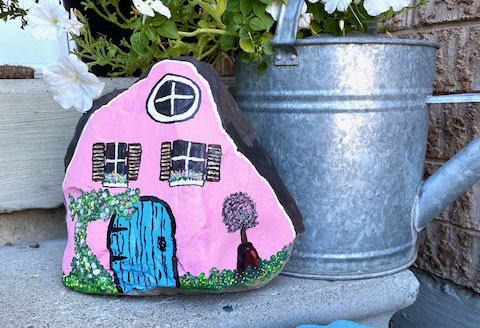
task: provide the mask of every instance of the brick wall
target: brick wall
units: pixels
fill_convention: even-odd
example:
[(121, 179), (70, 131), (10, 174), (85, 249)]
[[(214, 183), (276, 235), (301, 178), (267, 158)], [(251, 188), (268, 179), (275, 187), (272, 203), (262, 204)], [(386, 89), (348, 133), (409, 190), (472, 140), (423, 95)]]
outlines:
[[(480, 92), (480, 0), (431, 0), (427, 5), (405, 12), (387, 25), (389, 30), (395, 37), (434, 40), (442, 45), (437, 57), (436, 76), (434, 84), (434, 94), (444, 94)], [(464, 286), (480, 292), (480, 183), (477, 184), (432, 222), (419, 235), (417, 264), (420, 268)], [(425, 174), (426, 178), (480, 133), (480, 104), (460, 104), (456, 105), (447, 104), (430, 106), (430, 126)]]

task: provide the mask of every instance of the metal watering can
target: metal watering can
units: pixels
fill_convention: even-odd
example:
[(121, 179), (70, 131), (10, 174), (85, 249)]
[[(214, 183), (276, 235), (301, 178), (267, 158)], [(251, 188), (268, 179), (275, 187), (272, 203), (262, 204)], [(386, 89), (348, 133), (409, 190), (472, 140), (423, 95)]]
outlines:
[(287, 275), (330, 280), (368, 278), (390, 274), (408, 268), (416, 259), (416, 236), (429, 222), (480, 178), (480, 138), (475, 140), (424, 182), (423, 177), (429, 117), (427, 103), (480, 102), (479, 95), (461, 95), (432, 97), (435, 59), (438, 44), (428, 41), (392, 39), (366, 36), (335, 38), (331, 37), (314, 37), (295, 41), (298, 20), (303, 0), (291, 0), (282, 9), (274, 42), (275, 54), (266, 73), (261, 75), (256, 72), (255, 65), (239, 63), (237, 71), (237, 102), (244, 111), (260, 141), (270, 154), (281, 176), (296, 200), (302, 213), (306, 230), (298, 239), (295, 249), (283, 272)]

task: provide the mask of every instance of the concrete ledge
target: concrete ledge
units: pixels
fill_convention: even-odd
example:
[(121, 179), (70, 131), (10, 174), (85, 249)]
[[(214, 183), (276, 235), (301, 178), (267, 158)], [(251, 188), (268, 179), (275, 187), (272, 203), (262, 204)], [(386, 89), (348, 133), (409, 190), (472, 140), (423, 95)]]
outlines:
[(0, 320), (2, 327), (176, 327), (293, 327), (307, 323), (324, 324), (340, 319), (353, 320), (371, 327), (386, 328), (393, 313), (413, 303), (418, 293), (418, 282), (409, 270), (391, 276), (366, 280), (330, 282), (317, 280), (308, 280), (279, 276), (263, 289), (235, 294), (203, 295), (189, 296), (183, 295), (159, 297), (112, 297), (85, 295), (64, 288), (61, 282), (61, 261), (65, 240), (54, 240), (41, 243), (39, 248), (31, 248), (25, 245), (0, 247)]
[(63, 206), (52, 209), (33, 209), (18, 211), (11, 213), (0, 213), (0, 247), (9, 244), (19, 244), (23, 243), (30, 244), (50, 239), (63, 238), (67, 235), (67, 229), (65, 219), (65, 207)]

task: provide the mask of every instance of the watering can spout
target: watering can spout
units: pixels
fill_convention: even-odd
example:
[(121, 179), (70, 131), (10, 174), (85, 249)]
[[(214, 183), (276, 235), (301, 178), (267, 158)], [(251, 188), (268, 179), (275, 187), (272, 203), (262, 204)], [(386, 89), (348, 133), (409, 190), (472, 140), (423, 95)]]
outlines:
[(446, 163), (424, 182), (419, 191), (415, 219), (415, 228), (419, 231), (422, 229), (456, 199), (460, 196), (477, 181), (480, 179), (480, 137), (478, 137)]

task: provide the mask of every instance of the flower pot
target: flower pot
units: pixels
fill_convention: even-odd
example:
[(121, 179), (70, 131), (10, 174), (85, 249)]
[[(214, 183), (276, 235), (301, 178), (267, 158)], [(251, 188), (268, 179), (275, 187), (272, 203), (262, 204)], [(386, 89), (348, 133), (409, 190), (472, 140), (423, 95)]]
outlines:
[(476, 140), (426, 181), (422, 181), (428, 129), (427, 101), (431, 100), (437, 44), (429, 41), (391, 39), (367, 36), (337, 38), (329, 37), (314, 37), (294, 42), (296, 23), (301, 3), (291, 0), (280, 19), (274, 41), (275, 57), (269, 59), (269, 68), (265, 74), (257, 74), (254, 65), (239, 63), (237, 69), (237, 100), (263, 145), (270, 154), (282, 178), (297, 202), (304, 218), (305, 232), (299, 238), (294, 251), (283, 273), (294, 276), (334, 280), (376, 277), (400, 271), (408, 267), (415, 261), (416, 253), (415, 245), (417, 232), (480, 178), (480, 140)]

